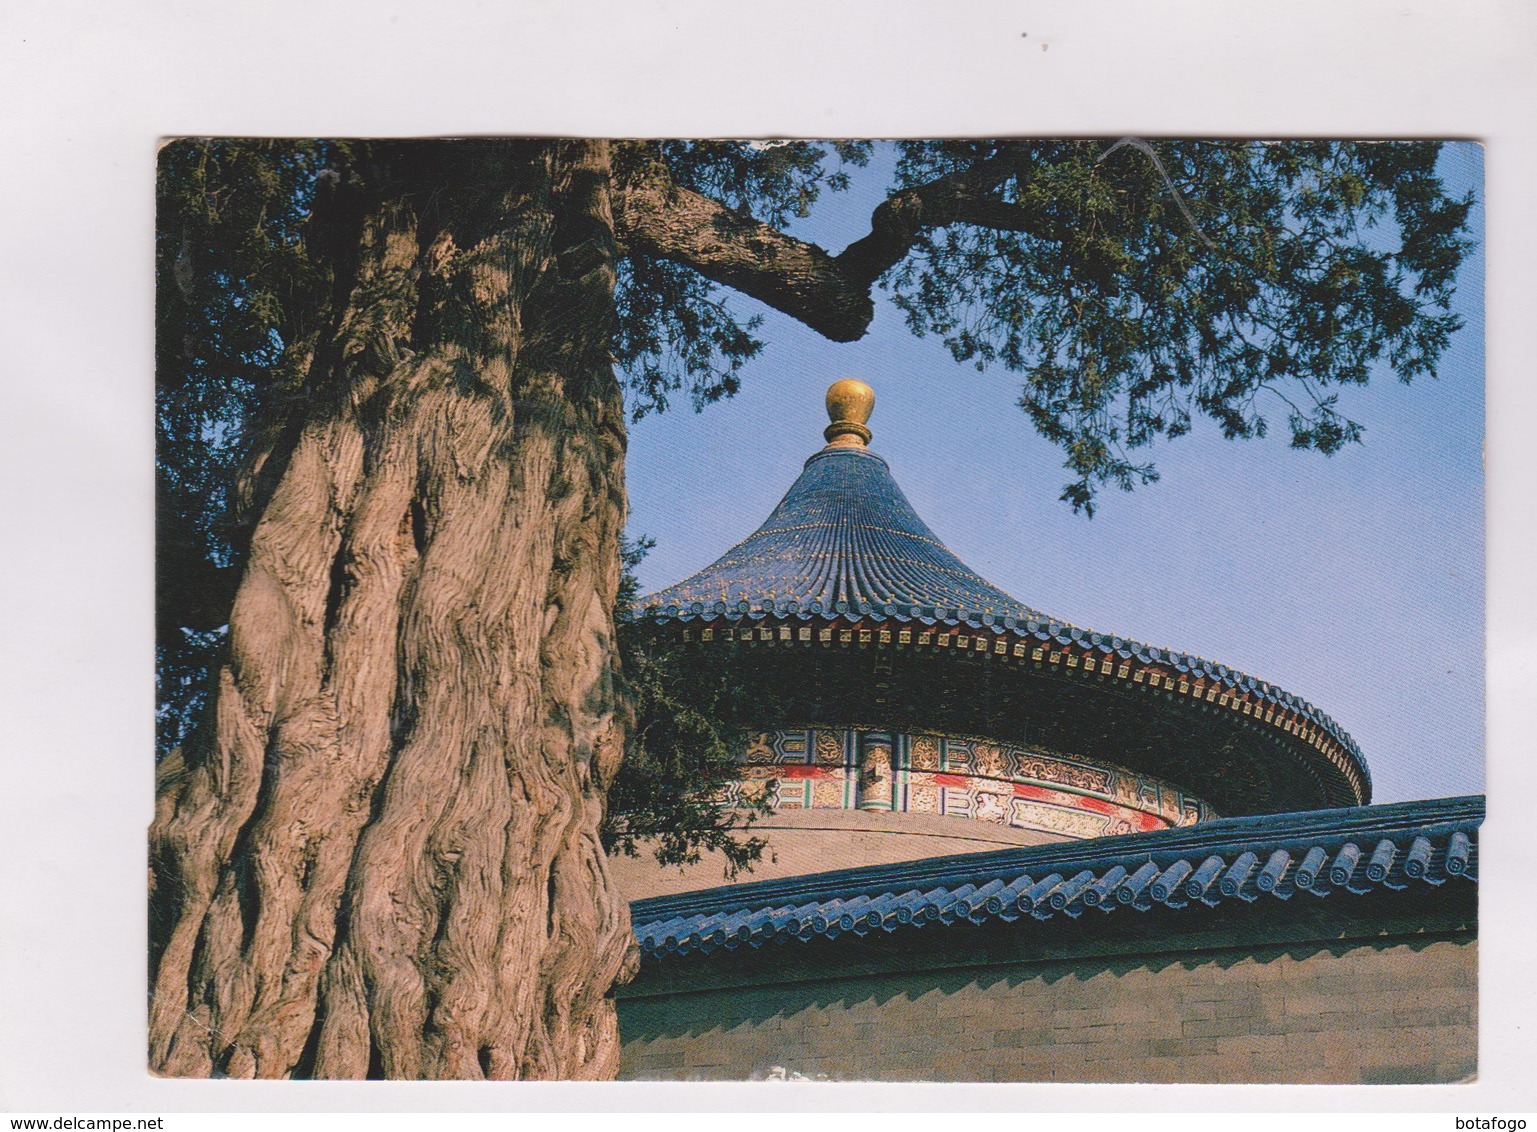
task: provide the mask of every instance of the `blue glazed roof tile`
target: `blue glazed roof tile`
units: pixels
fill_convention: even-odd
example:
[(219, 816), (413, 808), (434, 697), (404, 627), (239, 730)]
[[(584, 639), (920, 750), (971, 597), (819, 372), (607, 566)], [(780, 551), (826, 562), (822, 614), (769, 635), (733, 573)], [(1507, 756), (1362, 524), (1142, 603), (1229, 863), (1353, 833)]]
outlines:
[(961, 562), (923, 522), (898, 486), (885, 460), (867, 448), (827, 447), (807, 460), (802, 473), (760, 528), (703, 571), (639, 600), (639, 614), (655, 621), (759, 621), (767, 617), (839, 618), (852, 623), (869, 616), (931, 624), (986, 626), (1043, 641), (1088, 645), (1147, 663), (1168, 664), (1181, 673), (1198, 672), (1291, 709), (1330, 733), (1350, 754), (1365, 783), (1370, 784), (1370, 771), (1350, 735), (1321, 709), (1268, 683), (1202, 658), (1080, 628), (1034, 609), (996, 587)]
[(849, 870), (638, 901), (632, 905), (632, 921), (642, 952), (654, 958), (875, 932), (893, 932), (966, 923), (1041, 921), (1162, 908), (1179, 909), (1272, 899), (1284, 902), (1305, 894), (1318, 899), (1415, 888), (1428, 892), (1448, 883), (1476, 883), (1476, 832), (1484, 814), (1482, 797), (1213, 821), (1188, 829)]
[(867, 449), (829, 448), (812, 456), (794, 485), (760, 528), (706, 569), (643, 600), (642, 608), (653, 615), (705, 617), (737, 611), (858, 616), (935, 617), (950, 621), (1046, 620), (1045, 616), (984, 580), (949, 551), (918, 516), (891, 475), (885, 460)]

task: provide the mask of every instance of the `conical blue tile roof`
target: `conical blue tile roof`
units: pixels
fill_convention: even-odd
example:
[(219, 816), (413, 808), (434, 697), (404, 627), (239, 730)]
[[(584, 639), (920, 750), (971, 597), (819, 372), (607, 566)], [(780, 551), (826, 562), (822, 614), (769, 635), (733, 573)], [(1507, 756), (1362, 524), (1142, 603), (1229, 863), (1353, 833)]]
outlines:
[[(1370, 773), (1356, 743), (1340, 725), (1308, 701), (1235, 669), (1193, 655), (1075, 626), (1025, 605), (975, 573), (946, 548), (912, 508), (882, 458), (866, 447), (868, 402), (852, 422), (835, 414), (833, 387), (829, 395), (829, 445), (812, 456), (794, 484), (760, 528), (703, 571), (640, 600), (636, 613), (656, 627), (691, 623), (724, 623), (729, 641), (736, 625), (764, 620), (837, 620), (869, 626), (885, 622), (917, 623), (914, 647), (933, 646), (944, 653), (1006, 657), (1037, 667), (1098, 674), (1101, 681), (1185, 700), (1197, 711), (1222, 713), (1238, 728), (1260, 724), (1297, 750), (1306, 769), (1296, 781), (1328, 780), (1327, 797), (1358, 805), (1370, 799)], [(1213, 761), (1235, 758), (1225, 748), (1210, 752)], [(810, 644), (809, 627), (794, 639)], [(760, 626), (758, 640), (770, 640), (768, 628)], [(1118, 742), (1136, 738), (1128, 731)]]
[(861, 615), (870, 613), (951, 621), (982, 620), (1009, 626), (1048, 618), (983, 579), (948, 550), (917, 514), (893, 478), (884, 459), (865, 448), (830, 447), (813, 455), (788, 493), (756, 532), (702, 571), (643, 600), (642, 608), (649, 613), (676, 616), (758, 612)]

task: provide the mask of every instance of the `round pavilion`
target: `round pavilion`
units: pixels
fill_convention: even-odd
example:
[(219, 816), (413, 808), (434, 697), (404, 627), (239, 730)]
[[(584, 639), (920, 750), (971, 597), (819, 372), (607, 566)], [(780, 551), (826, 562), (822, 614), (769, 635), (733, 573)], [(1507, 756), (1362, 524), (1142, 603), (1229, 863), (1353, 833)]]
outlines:
[[(828, 390), (826, 441), (760, 528), (706, 569), (640, 601), (647, 630), (731, 657), (762, 696), (763, 716), (746, 745), (737, 791), (768, 791), (776, 814), (762, 823), (775, 860), (755, 870), (751, 879), (1046, 841), (1152, 831), (1227, 816), (1365, 805), (1370, 800), (1370, 774), (1356, 744), (1333, 720), (1299, 697), (1224, 664), (1079, 627), (1034, 609), (987, 582), (954, 556), (915, 513), (880, 456), (869, 448), (873, 390), (847, 379)], [(719, 870), (698, 869), (690, 880), (645, 879), (629, 864), (619, 878), (635, 897), (720, 883)]]

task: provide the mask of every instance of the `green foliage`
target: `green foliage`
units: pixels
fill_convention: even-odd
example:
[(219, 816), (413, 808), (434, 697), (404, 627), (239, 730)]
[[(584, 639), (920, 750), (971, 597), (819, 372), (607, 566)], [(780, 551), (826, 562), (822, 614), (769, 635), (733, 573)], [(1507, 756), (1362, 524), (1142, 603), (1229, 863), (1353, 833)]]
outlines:
[[(910, 186), (1005, 155), (1011, 169), (993, 196), (1019, 223), (1001, 228), (954, 224), (920, 231), (911, 252), (882, 279), (915, 333), (940, 335), (958, 361), (1001, 366), (1022, 376), (1021, 404), (1040, 434), (1063, 449), (1072, 478), (1062, 498), (1090, 512), (1098, 489), (1153, 481), (1157, 471), (1136, 455), (1160, 437), (1179, 437), (1203, 414), (1232, 438), (1264, 436), (1272, 402), (1284, 414), (1294, 446), (1330, 453), (1361, 436), (1361, 426), (1337, 411), (1337, 389), (1362, 383), (1383, 362), (1404, 382), (1432, 372), (1458, 322), (1448, 311), (1471, 201), (1449, 199), (1435, 175), (1435, 143), (1072, 142), (900, 142), (898, 186)], [(201, 714), (243, 557), (244, 530), (233, 488), (259, 421), (303, 391), (285, 348), (317, 332), (331, 284), (304, 227), (318, 188), (359, 176), (367, 144), (231, 139), (171, 143), (161, 152), (157, 238), (158, 740), (164, 750), (182, 741)], [(717, 801), (734, 772), (743, 692), (730, 671), (712, 667), (624, 623), (619, 644), (636, 724), (603, 836), (614, 851), (631, 852), (650, 838), (664, 861), (683, 862), (716, 848), (734, 869), (750, 864), (762, 848)], [(762, 352), (758, 319), (742, 315), (729, 293), (681, 265), (632, 255), (619, 264), (615, 350), (633, 417), (667, 408), (681, 393), (696, 409), (736, 392), (744, 364)], [(662, 158), (678, 183), (774, 225), (805, 214), (869, 158), (866, 143), (661, 142), (616, 144), (615, 163)]]
[(606, 850), (636, 856), (646, 849), (663, 865), (696, 863), (705, 850), (720, 852), (729, 878), (760, 859), (766, 842), (744, 834), (757, 816), (769, 810), (768, 796), (736, 798), (731, 809), (723, 808), (724, 793), (739, 772), (747, 691), (728, 665), (723, 666), (718, 657), (651, 635), (629, 615), (637, 592), (633, 570), (652, 544), (646, 539), (626, 543), (618, 611), (620, 656), (627, 696), (633, 714), (624, 760), (609, 793), (609, 810), (601, 833)]
[[(237, 473), (249, 453), (254, 423), (297, 392), (300, 375), (285, 372), (285, 347), (315, 332), (330, 281), (304, 227), (321, 181), (337, 183), (357, 177), (367, 148), (347, 142), (232, 138), (174, 140), (160, 152), (157, 186), (157, 746), (164, 751), (185, 740), (204, 710), (208, 674), (217, 662), (243, 553), (244, 529), (233, 494)], [(760, 320), (737, 314), (717, 286), (679, 265), (634, 257), (620, 263), (615, 350), (635, 418), (669, 407), (669, 395), (683, 391), (697, 409), (737, 391), (741, 366), (764, 346), (753, 334)], [(744, 142), (660, 143), (681, 182), (773, 220), (808, 211), (821, 191), (847, 187), (847, 173), (826, 169), (830, 147), (800, 142), (765, 147)], [(863, 164), (868, 145), (836, 142), (830, 155), (839, 163)]]
[(235, 515), (233, 490), (250, 422), (269, 402), (280, 375), (284, 347), (319, 306), (322, 280), (301, 237), (316, 179), (341, 148), (321, 143), (235, 139), (211, 141), (192, 139), (169, 143), (160, 152), (156, 236), (157, 358), (157, 740), (163, 750), (184, 739), (203, 709), (208, 674), (218, 655), (239, 570), (243, 539)]
[(884, 281), (915, 334), (939, 334), (958, 361), (1001, 365), (1024, 376), (1021, 405), (1042, 436), (1063, 449), (1072, 476), (1061, 498), (1092, 513), (1095, 492), (1108, 484), (1127, 490), (1158, 478), (1154, 466), (1133, 456), (1159, 437), (1178, 437), (1203, 413), (1230, 439), (1266, 435), (1268, 406), (1285, 413), (1293, 446), (1329, 454), (1361, 437), (1362, 425), (1339, 413), (1337, 387), (1364, 384), (1381, 360), (1404, 382), (1433, 371), (1459, 321), (1449, 311), (1456, 271), (1469, 245), (1464, 229), (1472, 199), (1449, 199), (1435, 173), (1438, 143), (1075, 141), (1047, 142), (902, 142), (898, 183), (914, 186), (1002, 154), (1012, 170), (997, 196), (1014, 207), (1022, 231), (955, 224), (929, 230)]
[(761, 315), (744, 318), (718, 292), (722, 289), (683, 265), (637, 254), (623, 260), (615, 287), (620, 313), (614, 353), (625, 372), (631, 419), (638, 421), (651, 412), (665, 411), (671, 404), (669, 395), (685, 390), (696, 411), (739, 391), (741, 366), (761, 353), (764, 343), (755, 335), (762, 322)]
[[(760, 354), (764, 344), (756, 335), (763, 319), (743, 316), (734, 303), (732, 293), (682, 265), (636, 254), (621, 262), (617, 286), (619, 323), (613, 352), (625, 376), (630, 412), (634, 420), (671, 407), (671, 396), (683, 391), (696, 411), (738, 392), (742, 365)], [(627, 144), (616, 147), (616, 167), (660, 153), (676, 182), (775, 226), (808, 214), (823, 191), (842, 191), (849, 186), (847, 167), (867, 164), (870, 143), (759, 143), (735, 141), (663, 141), (652, 148)]]

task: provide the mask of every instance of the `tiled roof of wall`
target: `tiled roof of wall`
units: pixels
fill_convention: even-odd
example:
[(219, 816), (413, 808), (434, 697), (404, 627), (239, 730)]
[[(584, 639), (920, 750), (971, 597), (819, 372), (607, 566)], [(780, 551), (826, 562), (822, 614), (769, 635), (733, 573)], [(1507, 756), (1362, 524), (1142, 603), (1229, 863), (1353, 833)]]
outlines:
[(941, 928), (949, 924), (1024, 921), (1211, 906), (1232, 902), (1344, 899), (1376, 890), (1435, 889), (1442, 885), (1477, 883), (1477, 830), (1485, 810), (1482, 796), (1221, 820), (1183, 829), (832, 872), (639, 901), (632, 905), (633, 927), (643, 952), (651, 956), (671, 956), (851, 935)]

